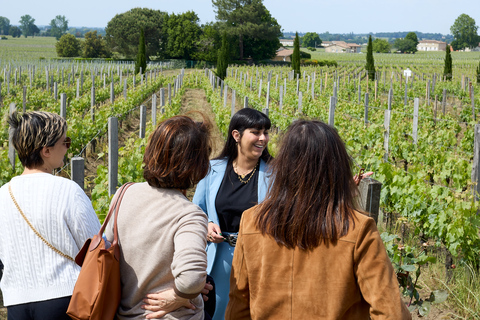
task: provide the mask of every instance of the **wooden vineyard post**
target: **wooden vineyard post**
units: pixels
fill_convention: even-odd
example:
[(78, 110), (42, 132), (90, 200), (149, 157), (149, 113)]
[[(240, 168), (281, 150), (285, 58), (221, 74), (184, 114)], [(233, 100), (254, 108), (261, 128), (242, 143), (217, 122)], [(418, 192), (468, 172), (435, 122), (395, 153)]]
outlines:
[(27, 112), (26, 111), (26, 101), (27, 87), (25, 86), (23, 86), (23, 113)]
[(168, 85), (168, 100), (169, 106), (171, 106), (172, 94), (172, 87), (170, 82)]
[(246, 95), (244, 98), (244, 108), (248, 108), (248, 98)]
[(480, 164), (480, 124), (476, 124), (474, 128), (474, 156), (472, 166), (472, 171), (471, 178), (473, 185), (473, 190), (474, 200), (477, 201), (479, 200), (480, 188), (480, 176), (479, 172)]
[(375, 80), (375, 103), (377, 100), (377, 96), (378, 86), (378, 82), (379, 81)]
[(262, 97), (261, 96), (262, 86), (262, 80), (264, 79), (260, 79), (260, 81), (258, 89), (258, 98)]
[(146, 111), (146, 107), (145, 105), (141, 105), (140, 108), (140, 119), (139, 138), (141, 138), (141, 139), (145, 138), (146, 128), (146, 115), (147, 115)]
[(269, 109), (270, 97), (270, 81), (268, 81), (267, 87), (266, 102), (266, 109)]
[(225, 84), (224, 100), (224, 108), (228, 107), (227, 106), (228, 92), (228, 85)]
[(388, 110), (392, 110), (392, 106), (393, 94), (393, 89), (391, 88), (389, 89), (388, 100)]
[(368, 113), (369, 97), (369, 92), (365, 93), (364, 110), (364, 124), (367, 125), (368, 123)]
[(301, 113), (302, 113), (302, 106), (303, 94), (300, 90), (300, 92), (298, 92), (298, 112)]
[(80, 97), (80, 81), (81, 80), (77, 79), (76, 86), (76, 98), (79, 99)]
[(235, 113), (236, 95), (236, 91), (234, 90), (232, 90), (232, 97), (231, 112), (231, 116), (232, 118)]
[(384, 158), (384, 162), (388, 162), (389, 142), (389, 128), (390, 124), (391, 110), (385, 110), (384, 123), (384, 147), (385, 151)]
[[(15, 166), (16, 152), (12, 142), (13, 137), (13, 133), (14, 129), (10, 127), (9, 128), (9, 143), (8, 156), (10, 164), (12, 167), (12, 172), (16, 171), (15, 170)], [(9, 114), (12, 114), (15, 110), (16, 112), (16, 107), (15, 103), (12, 102), (9, 107)]]
[(435, 95), (435, 99), (434, 112), (434, 122), (436, 125), (437, 119), (437, 113), (438, 99), (438, 95)]
[(443, 116), (444, 114), (445, 116), (446, 108), (446, 89), (443, 89), (442, 107)]
[(279, 109), (282, 110), (283, 106), (283, 86), (280, 86), (279, 93)]
[(114, 84), (113, 80), (110, 84), (110, 101), (113, 105), (115, 99)]
[(408, 105), (407, 104), (408, 95), (407, 97), (408, 92), (408, 87), (407, 83), (405, 83), (405, 87), (404, 100), (404, 106)]
[(71, 160), (71, 180), (75, 182), (79, 185), (82, 190), (84, 190), (84, 182), (85, 174), (84, 170), (85, 170), (84, 158), (80, 157), (73, 157)]
[[(476, 112), (475, 108), (474, 91), (472, 87), (471, 89), (470, 95), (471, 99), (472, 115), (474, 122), (476, 119)], [(470, 84), (471, 86), (471, 83)]]
[(224, 83), (223, 79), (220, 83), (220, 95), (219, 93), (220, 98), (223, 97), (224, 87)]
[(333, 127), (334, 127), (334, 123), (335, 109), (335, 97), (331, 96), (330, 98), (329, 109), (329, 113), (328, 124)]
[(112, 196), (116, 191), (118, 183), (118, 119), (115, 117), (109, 117), (108, 120), (108, 180), (109, 196)]
[(67, 95), (66, 93), (62, 93), (60, 96), (60, 116), (65, 119), (66, 119), (66, 109)]
[(152, 96), (152, 105), (151, 109), (152, 117), (152, 123), (153, 127), (156, 127), (157, 117), (157, 97), (155, 93)]
[(358, 88), (358, 102), (360, 105), (361, 101), (361, 86), (359, 83)]
[(412, 135), (414, 140), (414, 144), (417, 145), (418, 143), (418, 122), (419, 104), (419, 98), (415, 98), (414, 101), (414, 107), (413, 126), (413, 130)]
[(124, 79), (124, 89), (123, 91), (125, 101), (127, 98), (127, 79)]
[(368, 212), (370, 217), (372, 217), (375, 221), (375, 223), (378, 223), (378, 219), (380, 204), (380, 198), (382, 183), (376, 180), (369, 178), (360, 180), (359, 188), (361, 203), (361, 207), (364, 211)]
[(165, 112), (165, 92), (164, 88), (161, 88), (160, 91), (160, 98), (161, 114), (163, 115)]

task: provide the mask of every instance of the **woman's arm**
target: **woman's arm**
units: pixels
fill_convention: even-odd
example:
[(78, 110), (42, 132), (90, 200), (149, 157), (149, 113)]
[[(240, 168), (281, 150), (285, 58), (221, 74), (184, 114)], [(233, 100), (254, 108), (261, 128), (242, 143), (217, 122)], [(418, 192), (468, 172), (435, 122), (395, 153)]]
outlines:
[(75, 188), (74, 200), (68, 221), (70, 231), (79, 251), (87, 239), (92, 237), (99, 232), (101, 226), (93, 208), (91, 202), (84, 192), (79, 188)]
[(411, 319), (411, 315), (401, 299), (398, 282), (392, 265), (387, 255), (385, 248), (373, 219), (368, 218), (363, 225), (358, 225), (359, 233), (356, 243), (354, 256), (355, 262), (354, 270), (363, 297), (370, 306), (370, 315), (372, 320), (381, 319), (399, 319), (397, 320)]

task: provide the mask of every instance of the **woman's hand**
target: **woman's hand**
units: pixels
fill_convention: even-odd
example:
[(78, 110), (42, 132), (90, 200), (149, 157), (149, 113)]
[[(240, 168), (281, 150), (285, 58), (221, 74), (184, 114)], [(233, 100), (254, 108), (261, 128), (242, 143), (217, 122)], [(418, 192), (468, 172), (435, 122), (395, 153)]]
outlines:
[(146, 316), (146, 319), (156, 319), (161, 318), (167, 314), (180, 308), (185, 307), (193, 310), (197, 307), (191, 303), (191, 300), (187, 299), (181, 297), (176, 294), (173, 288), (167, 290), (151, 294), (147, 294), (145, 299), (142, 301), (147, 304), (141, 306), (143, 309), (148, 310), (153, 312)]
[(208, 301), (208, 296), (207, 296), (212, 289), (213, 291), (213, 285), (208, 282), (205, 285), (204, 289), (201, 291), (202, 297), (205, 302)]
[(359, 176), (360, 175), (355, 175), (353, 179), (354, 179), (356, 185), (358, 186), (361, 180), (364, 178), (371, 176), (374, 172), (367, 172), (365, 173), (364, 173)]
[(220, 227), (216, 224), (212, 222), (209, 222), (208, 225), (207, 241), (214, 243), (219, 243), (224, 242), (224, 238), (222, 235)]

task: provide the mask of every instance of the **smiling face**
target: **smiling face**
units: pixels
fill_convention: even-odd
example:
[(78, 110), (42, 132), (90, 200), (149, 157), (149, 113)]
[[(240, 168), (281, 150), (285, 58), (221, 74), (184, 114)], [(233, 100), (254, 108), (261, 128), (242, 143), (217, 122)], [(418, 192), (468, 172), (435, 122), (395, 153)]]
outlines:
[(238, 153), (238, 157), (244, 157), (250, 160), (258, 160), (261, 156), (269, 141), (269, 135), (268, 130), (252, 128), (248, 128), (244, 130), (243, 134), (240, 134), (239, 131), (235, 130), (232, 131), (232, 135), (237, 142)]

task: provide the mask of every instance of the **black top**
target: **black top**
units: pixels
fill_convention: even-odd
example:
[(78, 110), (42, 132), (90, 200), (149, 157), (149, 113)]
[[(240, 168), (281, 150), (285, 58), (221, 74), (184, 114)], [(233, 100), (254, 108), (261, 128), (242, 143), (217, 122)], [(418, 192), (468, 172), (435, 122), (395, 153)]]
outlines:
[(216, 197), (215, 204), (221, 230), (227, 232), (238, 232), (242, 213), (246, 210), (256, 205), (258, 201), (258, 188), (259, 164), (257, 164), (256, 169), (245, 176), (242, 180), (246, 181), (251, 177), (247, 184), (241, 182), (234, 170), (232, 164), (228, 164), (221, 184)]

